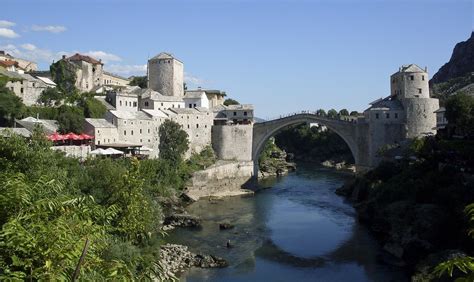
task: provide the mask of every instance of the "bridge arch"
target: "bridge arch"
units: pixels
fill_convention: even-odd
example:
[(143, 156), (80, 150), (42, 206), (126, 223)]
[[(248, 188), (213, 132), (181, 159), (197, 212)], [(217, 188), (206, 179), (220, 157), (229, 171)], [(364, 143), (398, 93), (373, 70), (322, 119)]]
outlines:
[(254, 124), (253, 132), (252, 151), (252, 159), (254, 163), (254, 175), (257, 175), (258, 171), (258, 158), (264, 148), (267, 141), (273, 136), (286, 127), (303, 123), (311, 123), (311, 122), (326, 126), (330, 130), (334, 132), (342, 138), (348, 146), (352, 154), (356, 167), (360, 162), (359, 146), (357, 142), (357, 124), (354, 122), (340, 120), (323, 117), (315, 114), (303, 113), (289, 116), (269, 121)]

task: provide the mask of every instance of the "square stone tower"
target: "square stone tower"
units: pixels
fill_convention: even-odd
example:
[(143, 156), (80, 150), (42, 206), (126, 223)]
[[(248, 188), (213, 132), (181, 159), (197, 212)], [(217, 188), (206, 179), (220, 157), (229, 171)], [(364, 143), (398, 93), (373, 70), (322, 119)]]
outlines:
[(171, 54), (163, 52), (148, 60), (148, 87), (166, 96), (183, 97), (184, 95), (184, 64), (179, 60), (173, 57)]

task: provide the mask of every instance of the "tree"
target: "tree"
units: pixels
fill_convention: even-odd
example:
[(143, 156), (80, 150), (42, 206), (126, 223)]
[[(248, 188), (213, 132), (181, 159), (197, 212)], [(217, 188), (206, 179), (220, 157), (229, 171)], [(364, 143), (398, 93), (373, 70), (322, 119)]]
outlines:
[(178, 123), (170, 120), (166, 120), (159, 128), (159, 157), (169, 162), (176, 167), (181, 163), (184, 153), (188, 150), (189, 146), (188, 135), (181, 127)]
[(59, 131), (63, 133), (72, 132), (81, 133), (83, 129), (84, 115), (82, 108), (63, 105), (59, 108), (59, 112), (57, 120), (59, 124)]
[(6, 84), (9, 79), (1, 76), (0, 83), (0, 125), (12, 125), (15, 118), (19, 118), (21, 116), (24, 109), (24, 106), (21, 99), (17, 96), (9, 89), (6, 86)]
[(359, 113), (356, 111), (351, 111), (350, 114), (350, 116), (359, 116)]
[(327, 116), (330, 118), (336, 118), (338, 114), (336, 110), (335, 109), (331, 109), (327, 112)]
[(226, 106), (233, 105), (237, 105), (241, 104), (237, 101), (233, 99), (229, 98), (225, 100), (223, 104)]
[(84, 111), (84, 116), (87, 118), (103, 118), (105, 114), (107, 111), (107, 109), (103, 103), (93, 97), (84, 97), (81, 103), (83, 107)]
[(56, 88), (48, 88), (44, 90), (43, 91), (37, 101), (45, 106), (59, 106), (62, 101), (64, 100), (65, 96), (65, 95)]
[(457, 94), (452, 95), (447, 99), (446, 104), (446, 117), (449, 124), (453, 125), (464, 133), (471, 134), (474, 132), (474, 98), (462, 92)]
[(318, 109), (316, 112), (317, 115), (325, 117), (327, 115), (325, 110), (323, 109)]
[(76, 67), (71, 63), (63, 59), (58, 61), (59, 62), (54, 63), (50, 66), (50, 70), (52, 77), (54, 81), (57, 85), (58, 90), (66, 95), (72, 95), (79, 91), (77, 89), (75, 86), (76, 80)]
[(339, 116), (349, 116), (349, 113), (347, 109), (343, 109), (339, 111)]
[(147, 88), (147, 76), (134, 76), (130, 82), (129, 86), (139, 86), (141, 88)]

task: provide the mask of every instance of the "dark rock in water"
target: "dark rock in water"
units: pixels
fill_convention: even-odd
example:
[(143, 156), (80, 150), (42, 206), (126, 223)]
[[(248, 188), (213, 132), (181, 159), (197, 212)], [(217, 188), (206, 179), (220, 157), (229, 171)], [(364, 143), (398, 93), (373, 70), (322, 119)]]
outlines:
[(173, 215), (166, 217), (163, 224), (166, 225), (170, 225), (176, 227), (201, 227), (201, 220), (197, 217), (192, 215), (186, 214), (173, 214)]
[(219, 229), (222, 230), (226, 230), (234, 228), (234, 225), (230, 224), (232, 223), (227, 222), (223, 222), (219, 224)]
[(211, 255), (196, 254), (194, 258), (194, 266), (204, 268), (220, 268), (227, 267), (228, 265), (227, 261), (221, 258)]

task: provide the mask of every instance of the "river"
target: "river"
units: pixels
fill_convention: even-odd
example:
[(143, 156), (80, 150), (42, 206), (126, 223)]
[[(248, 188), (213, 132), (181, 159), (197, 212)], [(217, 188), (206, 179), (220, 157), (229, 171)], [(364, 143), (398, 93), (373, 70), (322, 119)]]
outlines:
[[(357, 222), (355, 211), (347, 201), (333, 192), (350, 176), (324, 168), (306, 164), (299, 164), (297, 171), (284, 177), (262, 181), (259, 185), (262, 189), (251, 197), (234, 197), (216, 201), (201, 200), (190, 205), (187, 209), (190, 213), (202, 217), (202, 228), (197, 230), (187, 229), (177, 229), (171, 232), (167, 241), (189, 246), (191, 251), (213, 254), (225, 258), (231, 266), (221, 269), (200, 269), (194, 268), (181, 275), (181, 281), (407, 281), (408, 277), (399, 269), (384, 264), (378, 259), (382, 253), (381, 248), (365, 227)], [(235, 227), (229, 230), (219, 230), (219, 223), (224, 221), (232, 223)], [(229, 239), (233, 247), (228, 249), (225, 244)]]

